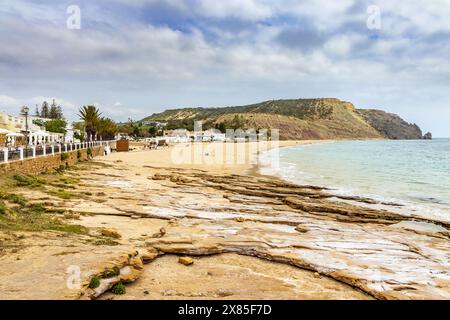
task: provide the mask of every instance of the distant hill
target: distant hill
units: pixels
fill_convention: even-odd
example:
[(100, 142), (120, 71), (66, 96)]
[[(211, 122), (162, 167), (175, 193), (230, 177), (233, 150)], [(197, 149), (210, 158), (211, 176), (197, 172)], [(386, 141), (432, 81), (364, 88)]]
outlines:
[(397, 115), (378, 110), (371, 110), (357, 109), (351, 103), (332, 98), (314, 99), (272, 100), (250, 105), (218, 108), (188, 108), (167, 110), (161, 113), (154, 114), (140, 121), (161, 121), (168, 122), (171, 128), (180, 127), (192, 129), (193, 120), (203, 120), (203, 129), (214, 127), (221, 129), (226, 128), (235, 128), (250, 129), (269, 128), (280, 129), (280, 139), (365, 139), (369, 138), (408, 139), (422, 139), (422, 132), (417, 125), (408, 123)]
[(418, 125), (409, 123), (404, 120), (399, 116), (395, 114), (385, 112), (381, 110), (367, 109), (356, 110), (367, 122), (385, 137), (391, 139), (422, 139), (423, 135), (421, 130)]

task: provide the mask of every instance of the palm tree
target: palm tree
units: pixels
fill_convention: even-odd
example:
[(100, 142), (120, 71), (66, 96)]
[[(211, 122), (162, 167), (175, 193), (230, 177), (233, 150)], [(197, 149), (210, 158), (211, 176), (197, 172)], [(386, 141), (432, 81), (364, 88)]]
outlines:
[(98, 123), (100, 119), (101, 113), (97, 107), (90, 105), (88, 106), (84, 106), (80, 108), (79, 113), (80, 119), (84, 121), (85, 130), (86, 132), (88, 141), (92, 141), (96, 134), (97, 130)]

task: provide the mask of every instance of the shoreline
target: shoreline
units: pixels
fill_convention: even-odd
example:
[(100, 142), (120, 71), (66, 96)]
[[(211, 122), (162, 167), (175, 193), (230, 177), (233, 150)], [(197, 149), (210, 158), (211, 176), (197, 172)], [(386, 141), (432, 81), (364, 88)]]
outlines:
[(260, 173), (261, 169), (260, 156), (261, 158), (262, 153), (267, 152), (275, 148), (281, 149), (288, 148), (292, 148), (301, 145), (321, 144), (326, 143), (334, 143), (340, 140), (291, 140), (292, 144), (289, 143), (288, 145), (274, 147), (257, 153), (256, 158), (257, 156), (257, 163), (252, 165), (251, 167), (246, 169), (245, 174), (256, 176), (261, 176), (270, 177), (281, 180), (291, 183), (291, 182), (286, 180), (281, 177), (274, 174), (264, 174)]
[[(439, 231), (413, 227), (408, 217), (385, 211), (365, 208), (362, 199), (355, 198), (356, 204), (346, 204), (331, 197), (320, 187), (296, 185), (274, 176), (245, 174), (246, 169), (256, 167), (251, 163), (223, 166), (215, 163), (190, 165), (170, 163), (172, 148), (111, 154), (94, 162), (78, 164), (79, 169), (63, 173), (61, 178), (75, 180), (68, 190), (80, 196), (61, 199), (52, 186), (17, 190), (33, 202), (45, 201), (45, 206), (64, 212), (64, 221), (89, 229), (88, 235), (70, 235), (70, 245), (57, 233), (39, 232), (33, 233), (19, 232), (6, 242), (21, 246), (18, 252), (9, 251), (3, 256), (0, 277), (5, 298), (73, 298), (98, 296), (102, 299), (343, 299), (399, 299), (450, 298), (450, 282), (443, 276), (448, 268), (444, 262), (448, 251), (448, 224)], [(132, 274), (104, 280), (98, 295), (86, 286), (91, 278), (114, 266), (132, 269)], [(81, 291), (65, 288), (65, 270), (72, 265), (82, 266), (83, 286)], [(121, 281), (126, 283), (127, 293), (120, 297), (107, 292), (111, 285)], [(32, 285), (38, 279), (48, 279), (43, 292), (35, 291)], [(191, 257), (194, 265), (184, 266), (177, 262), (178, 255)], [(24, 265), (32, 265), (41, 260), (43, 269), (24, 270)], [(209, 149), (206, 158), (221, 157), (220, 151)], [(294, 146), (296, 142), (288, 142), (283, 146)], [(24, 240), (13, 240), (26, 235)], [(205, 149), (198, 149), (203, 156)]]
[[(442, 208), (436, 207), (429, 203), (414, 202), (403, 198), (389, 199), (385, 199), (385, 196), (377, 194), (367, 194), (354, 190), (351, 192), (343, 192), (340, 187), (322, 184), (313, 184), (319, 187), (330, 190), (332, 193), (336, 193), (342, 196), (342, 198), (337, 198), (338, 201), (346, 201), (347, 203), (354, 204), (356, 203), (351, 201), (351, 198), (358, 198), (368, 200), (356, 204), (364, 206), (368, 208), (379, 210), (385, 210), (390, 211), (410, 217), (425, 218), (434, 221), (438, 224), (446, 223), (450, 222), (450, 218)], [(261, 164), (258, 160), (258, 164), (252, 167), (252, 169), (247, 171), (248, 174), (263, 176), (273, 177), (289, 183), (300, 184), (311, 183), (309, 182), (303, 182), (283, 177), (284, 176), (273, 173), (261, 173)], [(351, 142), (355, 140), (320, 140), (316, 141), (312, 141), (311, 144), (326, 143)], [(369, 141), (377, 141), (377, 139), (370, 139)], [(350, 200), (345, 199), (347, 196)], [(286, 146), (289, 147), (295, 147), (293, 146)]]

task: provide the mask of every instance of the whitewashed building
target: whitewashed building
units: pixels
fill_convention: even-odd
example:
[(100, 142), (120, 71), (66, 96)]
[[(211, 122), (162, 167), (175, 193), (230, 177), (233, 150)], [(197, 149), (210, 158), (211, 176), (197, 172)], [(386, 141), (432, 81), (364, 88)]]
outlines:
[(16, 141), (24, 139), (27, 134), (28, 138), (29, 145), (32, 145), (62, 143), (75, 142), (73, 126), (69, 123), (66, 127), (67, 134), (59, 133), (49, 132), (44, 129), (46, 128), (35, 123), (38, 122), (45, 122), (53, 119), (42, 118), (30, 115), (26, 117), (23, 115), (13, 116), (5, 112), (0, 112), (0, 128), (2, 128), (5, 136), (6, 136), (5, 140), (7, 144), (12, 146), (16, 144)]
[(207, 130), (206, 130), (201, 133), (202, 137), (202, 140), (200, 141), (207, 142), (213, 142), (215, 141), (224, 142), (226, 138), (226, 134), (222, 133), (221, 131), (217, 129), (212, 128)]

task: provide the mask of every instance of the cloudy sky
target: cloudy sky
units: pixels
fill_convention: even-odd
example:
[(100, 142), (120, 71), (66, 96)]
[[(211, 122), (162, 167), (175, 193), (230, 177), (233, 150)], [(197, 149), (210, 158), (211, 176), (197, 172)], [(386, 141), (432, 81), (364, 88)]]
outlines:
[[(450, 2), (446, 0), (375, 1), (337, 0), (184, 0), (40, 0), (0, 0), (0, 110), (16, 113), (22, 104), (34, 105), (52, 97), (61, 102), (68, 117), (74, 119), (78, 107), (84, 104), (97, 104), (105, 113), (117, 120), (138, 119), (167, 108), (191, 106), (220, 106), (248, 104), (270, 99), (291, 98), (334, 97), (349, 101), (362, 108), (379, 108), (400, 114), (409, 121), (418, 123), (425, 131), (431, 130), (437, 136), (450, 136)], [(70, 5), (77, 5), (80, 9), (81, 22), (79, 30), (67, 27), (76, 25)]]

